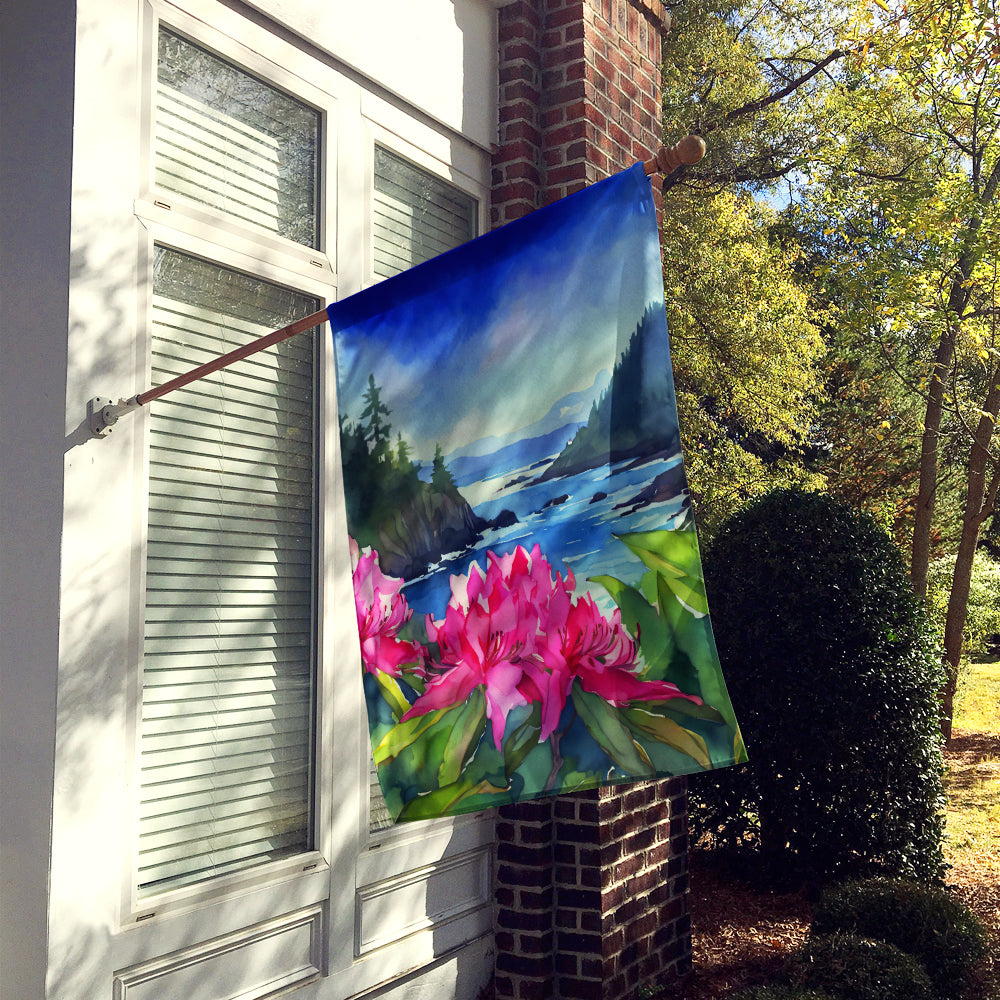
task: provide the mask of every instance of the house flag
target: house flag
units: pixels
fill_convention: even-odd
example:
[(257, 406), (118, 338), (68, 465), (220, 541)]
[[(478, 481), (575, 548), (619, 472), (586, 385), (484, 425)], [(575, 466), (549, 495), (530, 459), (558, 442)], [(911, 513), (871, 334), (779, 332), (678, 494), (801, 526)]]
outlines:
[(682, 460), (670, 362), (656, 219), (649, 180), (638, 165), (328, 308), (335, 345), (342, 464), (364, 682), (373, 753), (387, 807), (396, 822), (461, 813), (547, 795), (726, 766), (743, 758), (743, 746), (715, 649)]

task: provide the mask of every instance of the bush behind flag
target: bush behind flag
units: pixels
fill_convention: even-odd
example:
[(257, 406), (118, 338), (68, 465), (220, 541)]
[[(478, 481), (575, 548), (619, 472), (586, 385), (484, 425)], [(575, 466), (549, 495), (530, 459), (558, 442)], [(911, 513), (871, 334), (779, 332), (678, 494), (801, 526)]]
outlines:
[(727, 766), (746, 756), (715, 649), (682, 461), (669, 353), (656, 220), (649, 180), (639, 165), (328, 308), (335, 344), (342, 461), (358, 625), (373, 753), (387, 807), (396, 822), (456, 814), (546, 795)]

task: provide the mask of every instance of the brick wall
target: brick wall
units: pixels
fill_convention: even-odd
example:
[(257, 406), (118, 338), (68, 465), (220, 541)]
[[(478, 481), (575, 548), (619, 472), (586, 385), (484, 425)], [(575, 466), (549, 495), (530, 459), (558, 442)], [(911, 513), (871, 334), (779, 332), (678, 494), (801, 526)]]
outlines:
[(517, 0), (499, 9), (499, 136), (493, 163), (492, 225), (506, 223), (655, 153), (661, 137), (659, 118), (660, 91), (659, 72), (662, 33), (669, 20), (661, 0)]
[(690, 969), (690, 925), (687, 907), (688, 876), (687, 859), (686, 780), (673, 778), (540, 800), (502, 808), (497, 819), (496, 934), (495, 996), (517, 1000), (618, 1000), (632, 995), (642, 985), (676, 978)]
[[(644, 984), (683, 974), (690, 966), (690, 926), (687, 909), (686, 779), (671, 779), (540, 800), (499, 809), (497, 824), (495, 996), (504, 1000), (624, 1000)], [(660, 0), (515, 0), (499, 9), (499, 136), (493, 163), (492, 225), (496, 227), (653, 155), (659, 144), (659, 66), (662, 36), (669, 19)]]

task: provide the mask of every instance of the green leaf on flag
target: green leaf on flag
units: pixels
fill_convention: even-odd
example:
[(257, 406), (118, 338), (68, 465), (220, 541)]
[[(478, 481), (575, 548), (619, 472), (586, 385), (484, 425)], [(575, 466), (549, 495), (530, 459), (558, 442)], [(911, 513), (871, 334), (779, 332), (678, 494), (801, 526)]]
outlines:
[(652, 713), (640, 708), (632, 707), (621, 709), (621, 714), (631, 729), (637, 733), (646, 735), (683, 753), (692, 758), (702, 767), (707, 770), (712, 768), (712, 763), (708, 749), (704, 739), (696, 733), (686, 729), (667, 717)]
[(476, 688), (461, 707), (451, 725), (451, 731), (448, 737), (438, 775), (440, 785), (444, 786), (457, 781), (468, 760), (474, 753), (485, 730), (487, 720), (485, 698), (482, 688)]
[(598, 695), (585, 691), (577, 678), (573, 683), (571, 695), (576, 709), (586, 728), (608, 756), (626, 773), (639, 777), (652, 777), (656, 773), (644, 750), (636, 743), (629, 729), (622, 720), (620, 711)]

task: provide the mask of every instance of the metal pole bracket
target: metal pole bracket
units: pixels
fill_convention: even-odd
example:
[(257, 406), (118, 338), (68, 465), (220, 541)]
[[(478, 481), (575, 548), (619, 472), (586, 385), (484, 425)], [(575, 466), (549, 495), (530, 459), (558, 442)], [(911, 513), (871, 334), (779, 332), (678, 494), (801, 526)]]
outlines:
[(120, 416), (140, 406), (135, 396), (129, 399), (119, 399), (117, 403), (108, 398), (98, 396), (87, 401), (87, 416), (90, 429), (94, 437), (103, 438), (109, 434)]

